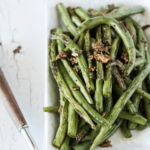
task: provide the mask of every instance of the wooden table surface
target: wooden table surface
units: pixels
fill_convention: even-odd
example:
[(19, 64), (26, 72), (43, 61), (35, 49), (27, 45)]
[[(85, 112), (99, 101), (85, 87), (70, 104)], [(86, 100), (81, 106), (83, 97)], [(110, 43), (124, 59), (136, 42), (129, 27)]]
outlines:
[[(45, 88), (44, 84), (45, 70), (45, 16), (45, 0), (1, 0), (0, 3), (0, 60), (0, 66), (13, 92), (20, 107), (29, 126), (30, 131), (34, 138), (40, 150), (41, 150), (43, 146), (44, 128), (44, 115), (42, 111), (44, 100), (44, 94)], [(28, 150), (29, 148), (21, 133), (17, 129), (8, 114), (2, 102), (4, 98), (0, 93), (0, 150)], [(13, 52), (18, 46), (22, 47), (19, 53), (14, 54)]]

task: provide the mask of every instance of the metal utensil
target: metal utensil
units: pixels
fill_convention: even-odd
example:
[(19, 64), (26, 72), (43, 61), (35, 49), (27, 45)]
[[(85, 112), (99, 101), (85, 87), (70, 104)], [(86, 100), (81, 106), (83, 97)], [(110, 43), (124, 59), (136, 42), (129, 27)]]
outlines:
[(23, 135), (27, 142), (31, 150), (38, 150), (38, 149), (28, 129), (28, 126), (26, 121), (21, 111), (13, 94), (9, 86), (1, 69), (0, 70), (0, 90), (2, 90), (3, 95), (4, 93), (5, 100), (3, 100), (4, 105), (6, 108), (10, 116), (18, 129)]

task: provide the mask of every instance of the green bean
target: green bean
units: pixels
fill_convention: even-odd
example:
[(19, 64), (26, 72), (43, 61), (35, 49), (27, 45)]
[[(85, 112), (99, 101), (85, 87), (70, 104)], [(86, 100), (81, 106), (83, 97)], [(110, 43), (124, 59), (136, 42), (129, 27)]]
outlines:
[(69, 146), (70, 138), (67, 134), (61, 146), (60, 150), (68, 150), (69, 148)]
[(82, 51), (84, 45), (84, 41), (85, 33), (84, 31), (80, 36), (79, 41), (78, 39), (78, 44)]
[(86, 84), (86, 85), (88, 92), (92, 92), (90, 93), (94, 92), (95, 89), (93, 80), (91, 78), (90, 80), (88, 66), (84, 56), (83, 54), (80, 54), (80, 47), (76, 44), (67, 36), (61, 33), (56, 33), (56, 32), (52, 34), (52, 39), (58, 39), (60, 40), (68, 46), (72, 51), (73, 52), (74, 52), (78, 53), (78, 57), (76, 57), (76, 58), (81, 69), (82, 75)]
[[(150, 72), (150, 64), (147, 64), (147, 65), (143, 67), (142, 71), (135, 77), (133, 81), (129, 86), (127, 89), (119, 99), (114, 106), (110, 114), (107, 118), (108, 122), (109, 121), (112, 125), (116, 119), (117, 118), (119, 114), (122, 110), (127, 102), (133, 94), (138, 87), (141, 81), (142, 82)], [(90, 150), (94, 150), (95, 148), (101, 140), (103, 136), (108, 130), (108, 128), (106, 127), (102, 127), (99, 134), (98, 134), (93, 143), (90, 149)]]
[(102, 14), (104, 11), (104, 9), (102, 5), (99, 9), (99, 10)]
[(96, 79), (96, 88), (94, 97), (95, 103), (95, 107), (97, 111), (101, 114), (103, 113), (103, 80)]
[[(136, 57), (142, 57), (143, 58), (142, 54), (136, 49)], [(127, 52), (127, 51), (124, 45), (123, 44), (122, 51), (123, 53)], [(125, 65), (126, 65), (126, 64), (125, 63)]]
[(81, 118), (81, 119), (78, 126), (78, 130), (79, 130), (86, 124), (85, 120)]
[(90, 16), (82, 9), (84, 8), (78, 7), (76, 9), (75, 7), (75, 12), (81, 19), (86, 20), (90, 19)]
[(72, 138), (76, 138), (78, 127), (78, 116), (74, 109), (73, 108), (71, 104), (69, 104), (68, 111), (68, 128), (67, 132), (68, 136)]
[[(106, 119), (109, 114), (113, 106), (113, 100), (112, 96), (109, 98), (105, 98), (104, 103), (105, 104), (104, 107), (104, 112), (106, 112), (106, 113), (105, 117)], [(82, 142), (90, 140), (94, 140), (94, 138), (98, 135), (98, 131), (100, 131), (101, 125), (99, 124), (97, 124), (96, 127), (97, 130), (92, 130), (87, 136), (82, 139)]]
[(111, 28), (111, 38), (114, 39), (117, 37), (117, 33), (114, 31), (115, 30)]
[(146, 63), (146, 59), (142, 58), (136, 58), (135, 64), (134, 68), (135, 68)]
[[(138, 49), (140, 53), (141, 53), (143, 58), (145, 58), (145, 43), (141, 41), (144, 40), (145, 42), (146, 38), (142, 29), (134, 20), (133, 22), (137, 30), (138, 35), (138, 39), (139, 49)], [(142, 65), (138, 67), (138, 71), (140, 71), (143, 66), (144, 65)]]
[[(144, 109), (147, 121), (149, 126), (150, 126), (150, 104), (149, 100), (143, 97), (143, 102), (144, 106), (143, 104), (144, 108)], [(145, 81), (143, 81), (142, 87), (145, 92), (147, 92), (147, 89)]]
[(104, 112), (106, 112), (106, 113), (105, 117), (106, 119), (109, 114), (113, 106), (113, 101), (112, 94), (110, 98), (105, 98), (104, 103)]
[[(68, 13), (66, 9), (62, 3), (59, 3), (57, 6), (58, 9), (60, 13), (64, 23), (68, 28), (68, 29), (74, 37), (74, 40), (72, 41), (76, 42), (78, 40), (79, 36), (77, 32), (76, 33), (77, 30), (75, 26), (72, 22)], [(67, 46), (64, 51), (66, 52), (70, 52), (70, 50)]]
[[(97, 125), (96, 128), (97, 128), (96, 132), (95, 130), (93, 130), (86, 136), (82, 139), (82, 142), (89, 141), (93, 140), (91, 141), (93, 141), (98, 134), (98, 132), (97, 131), (100, 131), (100, 125)], [(111, 131), (115, 128), (116, 124), (113, 124), (113, 125), (109, 131), (108, 129), (108, 132), (103, 136), (107, 136), (110, 132), (113, 132)]]
[(90, 146), (91, 146), (93, 141), (86, 141), (86, 142), (73, 146), (73, 150), (88, 150)]
[(89, 8), (88, 11), (92, 16), (98, 16), (102, 15), (99, 11), (95, 9)]
[(105, 143), (106, 139), (108, 139), (112, 136), (113, 136), (115, 132), (116, 132), (121, 125), (123, 120), (124, 119), (119, 118), (115, 121), (118, 123), (114, 125), (114, 128), (110, 129), (110, 133), (108, 130), (108, 134), (107, 132), (99, 143), (98, 145), (101, 145), (104, 141)]
[(143, 125), (145, 125), (147, 121), (147, 119), (146, 119), (140, 115), (137, 114), (133, 115), (132, 115), (125, 111), (121, 111), (121, 112), (118, 117), (124, 119), (129, 120), (136, 123)]
[(142, 57), (142, 55), (137, 49), (136, 52), (136, 57)]
[(81, 25), (81, 21), (78, 16), (74, 13), (74, 10), (70, 7), (67, 8), (67, 9), (71, 17), (73, 24), (74, 22), (77, 26)]
[[(137, 41), (136, 30), (131, 19), (130, 18), (126, 18), (125, 20), (125, 24), (128, 29), (129, 33), (133, 35), (132, 37), (135, 47), (137, 43)], [(123, 44), (123, 48), (122, 51), (125, 52), (127, 51), (124, 45)]]
[[(71, 53), (71, 49), (70, 51), (69, 47), (67, 47), (63, 50), (66, 51), (64, 52)], [(75, 36), (77, 37), (74, 37), (73, 42), (77, 42), (79, 38), (79, 36)]]
[[(102, 80), (104, 80), (104, 75), (103, 66), (101, 61), (96, 61), (96, 69), (97, 75), (97, 79)], [(96, 41), (100, 43), (101, 41), (102, 43), (102, 36), (101, 27), (100, 25), (97, 29), (96, 34)]]
[[(125, 106), (126, 108), (129, 112), (129, 113), (133, 114), (137, 113), (137, 110), (136, 110), (134, 105), (133, 104), (130, 99), (129, 99), (126, 104)], [(119, 84), (115, 83), (113, 85), (113, 90), (115, 93), (117, 97), (117, 98), (121, 97), (124, 92), (118, 85)]]
[(111, 71), (114, 77), (119, 85), (119, 86), (123, 91), (126, 90), (127, 86), (126, 88), (126, 84), (125, 84), (123, 79), (122, 79), (116, 66), (114, 66), (113, 68), (112, 66), (112, 71)]
[(85, 125), (85, 126), (81, 128), (77, 135), (76, 140), (76, 144), (77, 144), (86, 136), (90, 129), (90, 125), (88, 124)]
[[(135, 107), (136, 111), (138, 112), (140, 100), (139, 101), (140, 96), (139, 98), (135, 92), (131, 98), (132, 102)], [(133, 130), (136, 129), (137, 125), (136, 123), (130, 121), (129, 120), (128, 125), (129, 130)]]
[[(104, 97), (109, 98), (111, 96), (112, 92), (112, 81), (111, 66), (111, 62), (108, 63), (109, 68), (106, 70), (105, 75), (104, 84), (103, 89), (103, 93)], [(113, 41), (110, 52), (110, 56), (112, 59), (113, 61), (115, 59), (117, 54), (118, 48), (120, 46), (118, 46), (120, 42), (120, 38), (118, 35), (117, 38)]]
[[(98, 145), (100, 145), (106, 141), (106, 139), (109, 139), (118, 129), (122, 123), (123, 119), (118, 118), (117, 120), (117, 124), (114, 124), (111, 129), (107, 132), (99, 143)], [(93, 139), (91, 142), (91, 138), (89, 141), (86, 141), (80, 144), (73, 146), (73, 149), (76, 150), (87, 150), (91, 145), (93, 141)]]
[(92, 131), (81, 140), (83, 142), (91, 140), (95, 140), (94, 139), (98, 134), (99, 130), (100, 132), (101, 125), (99, 124), (96, 125), (96, 130), (90, 130)]
[[(134, 68), (139, 67), (141, 64), (142, 66), (148, 61), (145, 61), (147, 60), (141, 57), (140, 58), (136, 58), (136, 59), (135, 63)], [(127, 64), (124, 64), (125, 68), (127, 67)]]
[(136, 30), (131, 19), (129, 18), (125, 18), (125, 24), (128, 28), (130, 34), (133, 34), (133, 37), (132, 38), (134, 42), (134, 44), (135, 46), (137, 42), (136, 31)]
[(118, 66), (121, 71), (124, 71), (125, 69), (125, 65), (124, 67), (123, 63), (118, 60), (112, 60), (111, 65), (111, 67), (116, 66)]
[(43, 107), (43, 111), (46, 112), (53, 113), (54, 112), (58, 112), (59, 108), (59, 106), (51, 106), (49, 107)]
[[(150, 84), (148, 82), (147, 84), (147, 90), (149, 94), (150, 92)], [(147, 99), (148, 99), (148, 98), (147, 97)]]
[[(133, 22), (138, 31), (139, 43), (139, 51), (142, 55), (144, 59), (145, 58), (148, 64), (149, 62), (150, 64), (150, 55), (148, 49), (148, 45), (147, 40), (142, 28), (141, 28), (139, 24), (134, 21)], [(147, 78), (147, 79), (150, 84), (150, 73)], [(142, 64), (141, 67), (143, 66)], [(139, 69), (141, 69), (140, 67)]]
[(61, 15), (63, 21), (66, 26), (71, 33), (74, 37), (78, 36), (77, 29), (73, 23), (72, 22), (68, 13), (66, 9), (62, 3), (59, 3), (57, 6), (57, 8), (59, 11)]
[(68, 117), (68, 102), (66, 98), (64, 96), (62, 92), (60, 92), (60, 104), (62, 107), (60, 115), (60, 122), (55, 138), (53, 142), (53, 145), (57, 147), (60, 147), (62, 144), (66, 134), (68, 123), (67, 121)]
[[(80, 78), (79, 76), (72, 67), (66, 59), (61, 59), (62, 62), (65, 68), (72, 79), (80, 89), (81, 92), (84, 96), (88, 102), (89, 104), (93, 104), (93, 101), (90, 95), (87, 91), (85, 86), (83, 82)], [(64, 46), (62, 42), (59, 40), (57, 40), (58, 48), (58, 52), (61, 52), (62, 49), (62, 51), (64, 50)], [(59, 27), (57, 30), (58, 33), (61, 33), (61, 29)], [(84, 40), (84, 36), (83, 34), (83, 38)], [(79, 40), (80, 42), (81, 37)], [(81, 43), (82, 45), (82, 40)]]
[[(95, 44), (96, 40), (95, 38), (91, 38), (91, 45), (94, 41)], [(92, 49), (93, 55), (95, 51), (92, 47)]]
[[(99, 113), (102, 113), (103, 111), (103, 85), (104, 75), (103, 66), (101, 61), (96, 61), (96, 77), (97, 75), (96, 82), (96, 88), (94, 97), (95, 101), (96, 109)], [(101, 26), (100, 26), (97, 28), (96, 37), (97, 42), (102, 42), (102, 39)]]
[(137, 50), (135, 49), (133, 41), (128, 31), (127, 33), (126, 30), (117, 20), (107, 17), (99, 16), (101, 17), (95, 17), (84, 22), (78, 27), (78, 33), (80, 33), (80, 34), (84, 31), (88, 29), (90, 29), (101, 24), (107, 24), (113, 27), (118, 34), (122, 39), (127, 50), (129, 55), (129, 59), (128, 66), (126, 71), (127, 75), (129, 75), (133, 69), (134, 67), (136, 55), (135, 51)]
[[(137, 25), (139, 24), (134, 21), (130, 19), (131, 21), (132, 22), (133, 22), (137, 30), (138, 38), (139, 51), (142, 55), (143, 58), (145, 58), (145, 43), (141, 40), (144, 40), (145, 42), (146, 38), (142, 29), (139, 25)], [(142, 96), (138, 94), (134, 94), (134, 99), (135, 107), (137, 108), (137, 111), (139, 106), (135, 106), (137, 105), (139, 105), (141, 97)], [(142, 69), (143, 65), (141, 65), (137, 67), (137, 73)], [(132, 123), (128, 125), (131, 129), (131, 127), (134, 128), (137, 126)], [(138, 87), (142, 87), (142, 82), (141, 85)], [(148, 101), (147, 99), (146, 101)]]
[[(143, 97), (144, 97), (149, 100), (150, 100), (150, 94), (149, 94), (140, 88), (137, 88), (135, 92), (135, 93), (139, 94)], [(125, 80), (124, 80), (126, 85), (130, 86), (129, 85), (133, 82), (132, 81), (130, 78), (126, 77), (125, 76)]]
[(131, 138), (132, 136), (131, 132), (130, 131), (127, 126), (127, 120), (123, 120), (123, 122), (121, 126), (122, 131), (125, 137), (127, 138)]
[(83, 107), (96, 123), (99, 123), (103, 125), (109, 125), (109, 124), (106, 120), (106, 119), (101, 116), (96, 110), (91, 107), (85, 99), (84, 97), (79, 90), (75, 90), (72, 88), (76, 86), (76, 85), (72, 80), (71, 78), (66, 71), (64, 67), (61, 63), (60, 61), (58, 62), (60, 70), (66, 83), (67, 83), (68, 87), (72, 93), (75, 98), (79, 103), (78, 105), (81, 105)]
[(108, 17), (116, 19), (121, 19), (129, 16), (135, 14), (139, 13), (143, 13), (144, 12), (144, 8), (141, 6), (136, 6), (132, 7), (123, 7), (116, 9), (115, 9), (111, 12), (105, 15)]
[(92, 55), (91, 50), (91, 39), (90, 35), (89, 30), (87, 30), (85, 36), (85, 44), (84, 48), (86, 49), (84, 49), (86, 52), (88, 63), (89, 75), (92, 80), (94, 77), (94, 72), (92, 70), (93, 66), (94, 67), (93, 62), (94, 61), (89, 59), (89, 57)]
[(150, 25), (146, 25), (142, 26), (142, 29), (145, 30), (150, 27)]
[[(147, 63), (150, 63), (150, 56), (148, 48), (148, 44), (146, 42), (145, 44), (145, 56)], [(150, 73), (147, 78), (148, 84), (150, 84)]]
[(137, 129), (141, 131), (145, 129), (146, 127), (146, 125), (142, 125), (138, 124), (137, 127)]
[(111, 43), (111, 29), (109, 25), (105, 24), (103, 25), (102, 26), (103, 38), (103, 42), (105, 45), (109, 45), (110, 47)]
[(91, 128), (95, 129), (95, 125), (94, 124), (88, 115), (83, 108), (79, 105), (78, 104), (73, 97), (66, 83), (65, 83), (61, 74), (58, 67), (58, 62), (56, 60), (56, 41), (54, 40), (52, 40), (52, 42), (50, 46), (49, 45), (50, 51), (50, 57), (49, 55), (50, 60), (50, 64), (52, 71), (54, 77), (60, 89), (64, 95), (66, 99), (70, 102), (77, 113), (86, 120), (86, 122), (90, 124), (91, 126)]

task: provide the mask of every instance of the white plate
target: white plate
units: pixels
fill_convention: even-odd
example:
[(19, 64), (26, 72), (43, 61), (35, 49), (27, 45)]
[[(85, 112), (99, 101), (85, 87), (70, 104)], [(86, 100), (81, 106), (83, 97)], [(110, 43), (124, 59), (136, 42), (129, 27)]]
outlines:
[[(89, 8), (93, 8), (98, 9), (102, 6), (106, 6), (106, 5), (114, 3), (117, 6), (127, 6), (142, 5), (145, 9), (145, 11), (143, 15), (135, 15), (134, 18), (136, 21), (140, 21), (140, 25), (150, 24), (150, 1), (146, 0), (125, 0), (127, 1), (121, 0), (70, 0), (51, 0), (47, 2), (47, 7), (46, 5), (47, 11), (47, 41), (50, 35), (50, 29), (52, 29), (58, 27), (62, 27), (64, 31), (66, 29), (64, 26), (62, 21), (60, 21), (58, 13), (56, 9), (56, 5), (59, 3), (63, 3), (67, 8), (68, 6), (75, 7), (80, 6), (87, 10)], [(120, 131), (119, 129), (111, 139), (113, 147), (110, 149), (113, 150), (119, 149), (124, 150), (149, 150), (150, 148), (150, 128), (146, 128), (145, 130), (141, 131), (132, 131), (132, 133), (133, 137), (129, 139), (124, 138), (124, 137)], [(53, 114), (45, 113), (45, 140), (44, 150), (53, 150), (58, 149), (52, 146), (52, 142), (53, 140), (58, 127), (59, 121), (59, 115), (55, 114)], [(47, 69), (46, 84), (46, 89), (47, 89), (46, 93), (45, 106), (50, 106), (57, 105), (59, 102), (59, 97), (58, 88), (54, 79), (50, 71)], [(150, 29), (146, 29), (146, 33), (148, 39), (149, 44), (150, 42)], [(48, 62), (46, 60), (46, 68), (49, 68), (48, 66)], [(97, 147), (96, 150), (100, 149), (100, 147)], [(48, 56), (48, 52), (46, 52), (47, 58)]]

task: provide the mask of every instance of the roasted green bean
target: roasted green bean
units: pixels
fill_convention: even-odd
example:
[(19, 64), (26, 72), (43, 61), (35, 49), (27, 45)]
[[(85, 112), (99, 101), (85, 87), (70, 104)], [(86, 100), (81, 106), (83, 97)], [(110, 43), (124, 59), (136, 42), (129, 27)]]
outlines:
[[(141, 81), (142, 82), (150, 72), (150, 64), (147, 64), (147, 65), (143, 67), (142, 71), (135, 77), (133, 81), (129, 86), (127, 89), (119, 99), (115, 105), (114, 106), (111, 112), (107, 118), (108, 122), (109, 121), (112, 125), (116, 119), (117, 118), (119, 114), (122, 110), (127, 102), (133, 94), (138, 87)], [(106, 127), (102, 127), (99, 134), (98, 134), (93, 143), (90, 149), (90, 150), (94, 150), (95, 148), (101, 140), (103, 136), (108, 130), (108, 128)]]
[(76, 7), (78, 8), (75, 8), (75, 12), (81, 19), (86, 20), (90, 19), (90, 16), (86, 13), (87, 12), (80, 7)]
[(143, 125), (145, 125), (147, 121), (147, 119), (146, 119), (140, 115), (137, 114), (133, 115), (132, 115), (125, 111), (121, 111), (121, 112), (118, 117), (124, 119), (137, 123)]
[(146, 59), (139, 57), (141, 58), (136, 58), (135, 64), (134, 68), (135, 68), (146, 63), (147, 62)]
[(73, 108), (71, 104), (69, 104), (68, 111), (68, 128), (67, 132), (68, 136), (72, 138), (76, 138), (77, 133), (78, 129), (78, 116), (74, 109)]
[(53, 33), (51, 38), (54, 39), (58, 39), (60, 40), (68, 46), (72, 51), (72, 52), (76, 52), (78, 54), (78, 58), (77, 56), (76, 58), (81, 69), (82, 75), (86, 84), (86, 85), (88, 92), (92, 92), (90, 93), (94, 92), (95, 89), (93, 80), (89, 77), (89, 72), (87, 63), (83, 54), (80, 53), (80, 49), (81, 50), (79, 46), (72, 41), (68, 36), (61, 33), (55, 33), (57, 32)]
[[(146, 99), (150, 100), (150, 94), (149, 94), (140, 88), (137, 88), (135, 92), (136, 93), (140, 94), (141, 96), (146, 98)], [(126, 77), (125, 76), (125, 80), (124, 80), (126, 85), (130, 86), (129, 85), (133, 82), (132, 81), (130, 78)]]
[(129, 16), (135, 14), (139, 13), (143, 13), (144, 12), (144, 8), (141, 6), (136, 6), (132, 7), (124, 7), (116, 9), (115, 9), (111, 12), (105, 15), (108, 17), (116, 19), (121, 19)]
[[(99, 113), (102, 113), (103, 111), (103, 84), (104, 76), (103, 65), (101, 61), (96, 61), (96, 78), (97, 76), (96, 81), (96, 88), (94, 97), (95, 101), (96, 109)], [(99, 43), (102, 42), (102, 37), (101, 26), (100, 25), (97, 29), (96, 36), (97, 43), (98, 41)]]
[(62, 3), (60, 3), (57, 5), (57, 9), (58, 9), (60, 13), (64, 23), (67, 27), (68, 29), (74, 37), (78, 36), (77, 29), (73, 23), (72, 22), (68, 13), (66, 9)]
[(58, 112), (59, 108), (59, 106), (51, 106), (49, 107), (43, 107), (43, 111), (46, 112), (53, 113), (54, 112)]
[(93, 16), (98, 16), (102, 15), (98, 10), (90, 8), (89, 10), (88, 8), (88, 12)]
[(70, 138), (67, 134), (62, 144), (60, 149), (63, 150), (68, 150), (69, 148), (69, 146)]
[(74, 87), (76, 87), (76, 85), (72, 80), (71, 78), (66, 71), (64, 67), (59, 60), (58, 64), (59, 62), (59, 67), (64, 79), (68, 86), (68, 87), (77, 101), (78, 101), (78, 105), (81, 105), (83, 107), (96, 123), (99, 123), (103, 125), (109, 125), (109, 124), (106, 120), (106, 119), (101, 116), (96, 110), (91, 107), (85, 99), (84, 97), (79, 90), (74, 90)]
[(89, 30), (87, 30), (85, 36), (85, 44), (84, 42), (85, 45), (84, 46), (87, 57), (88, 63), (89, 75), (92, 80), (94, 77), (94, 71), (93, 73), (92, 68), (94, 68), (93, 61), (94, 60), (90, 60), (90, 57), (92, 54), (91, 50), (92, 52), (91, 47), (91, 39), (90, 35)]
[(86, 124), (85, 120), (81, 118), (79, 123), (78, 130), (79, 130)]
[[(111, 46), (111, 42), (112, 44), (111, 39), (111, 29), (109, 25), (105, 24), (103, 25), (102, 26), (103, 38), (103, 42), (106, 46), (107, 45)], [(118, 44), (119, 46), (119, 43)]]
[(112, 71), (111, 71), (114, 77), (119, 85), (119, 86), (123, 91), (126, 90), (127, 86), (126, 88), (126, 84), (125, 84), (123, 79), (122, 79), (116, 66), (114, 66), (113, 68), (112, 66)]
[(146, 127), (146, 125), (144, 125), (138, 124), (137, 127), (138, 130), (141, 131), (145, 129)]
[(125, 137), (127, 138), (131, 138), (132, 136), (131, 132), (130, 131), (127, 126), (127, 120), (123, 120), (123, 122), (121, 126), (122, 131)]
[[(116, 125), (115, 122), (111, 129), (107, 132), (99, 143), (98, 145), (100, 145), (106, 141), (106, 139), (109, 139), (118, 129), (121, 125), (123, 120), (123, 119), (118, 118), (116, 122), (118, 123)], [(86, 141), (80, 144), (73, 146), (73, 149), (76, 150), (85, 150), (89, 149), (89, 148), (91, 145), (93, 141), (92, 139), (92, 142), (90, 138), (89, 141)]]
[[(125, 106), (128, 111), (132, 114), (138, 113), (137, 112), (137, 111), (131, 100), (129, 99), (126, 104), (126, 106)], [(120, 98), (124, 92), (118, 85), (119, 84), (115, 83), (113, 85), (113, 90), (115, 93), (118, 99), (119, 98)]]
[(77, 26), (81, 25), (81, 21), (79, 17), (75, 14), (73, 9), (70, 7), (67, 8), (67, 9), (71, 17), (73, 24), (74, 22)]
[(68, 123), (67, 121), (68, 117), (68, 102), (66, 98), (64, 96), (62, 92), (60, 92), (60, 104), (62, 108), (60, 114), (60, 122), (55, 138), (53, 142), (53, 145), (57, 147), (60, 147), (62, 144), (66, 134)]
[(52, 71), (52, 72), (57, 83), (60, 89), (64, 95), (67, 100), (71, 103), (76, 112), (86, 120), (86, 122), (90, 124), (91, 126), (91, 128), (95, 129), (95, 125), (94, 124), (88, 115), (83, 108), (79, 105), (78, 104), (73, 97), (69, 89), (64, 81), (62, 76), (59, 70), (58, 65), (56, 59), (56, 41), (54, 40), (52, 40), (52, 42), (49, 48), (50, 48), (50, 57), (49, 55), (50, 60), (50, 64)]
[(137, 43), (136, 29), (135, 28), (131, 19), (130, 18), (126, 18), (125, 20), (125, 24), (127, 28), (129, 31), (129, 32), (132, 36), (133, 42), (134, 40), (134, 45), (138, 44)]
[[(88, 102), (89, 104), (93, 104), (93, 101), (90, 95), (86, 89), (86, 88), (83, 82), (80, 78), (79, 76), (71, 66), (67, 60), (63, 59), (61, 59), (62, 62), (65, 68), (72, 79), (80, 89), (81, 92), (84, 96)], [(64, 46), (62, 42), (58, 39), (57, 41), (58, 47), (58, 51), (61, 52), (61, 50), (64, 50)], [(80, 45), (79, 43), (80, 47), (82, 43), (81, 36), (79, 40), (80, 42), (79, 41)], [(58, 27), (57, 32), (60, 33), (62, 32), (60, 28), (59, 29)], [(84, 33), (83, 35), (83, 40), (84, 38)]]
[(90, 125), (88, 124), (87, 124), (85, 126), (80, 129), (76, 137), (76, 144), (77, 144), (86, 136), (90, 129)]
[[(143, 99), (144, 109), (147, 121), (149, 126), (150, 126), (150, 101), (147, 99), (143, 97)], [(142, 87), (145, 92), (147, 92), (147, 89), (145, 81), (143, 81)]]
[(78, 33), (80, 33), (80, 34), (84, 31), (88, 29), (90, 29), (98, 25), (103, 24), (107, 24), (113, 27), (118, 34), (121, 38), (122, 39), (127, 50), (129, 55), (129, 60), (127, 68), (126, 73), (129, 75), (133, 69), (135, 64), (136, 53), (136, 49), (135, 49), (133, 41), (129, 33), (129, 32), (126, 31), (126, 27), (125, 29), (117, 20), (107, 17), (99, 16), (101, 17), (95, 17), (91, 19), (89, 19), (81, 24), (78, 28)]
[[(109, 98), (111, 96), (112, 92), (112, 81), (111, 66), (111, 62), (109, 62), (108, 65), (108, 67), (105, 73), (105, 77), (104, 81), (103, 92), (104, 97)], [(113, 41), (110, 52), (110, 57), (113, 59), (111, 60), (115, 59), (118, 51), (118, 47), (120, 46), (118, 46), (120, 42), (120, 38), (118, 35), (117, 38)]]

